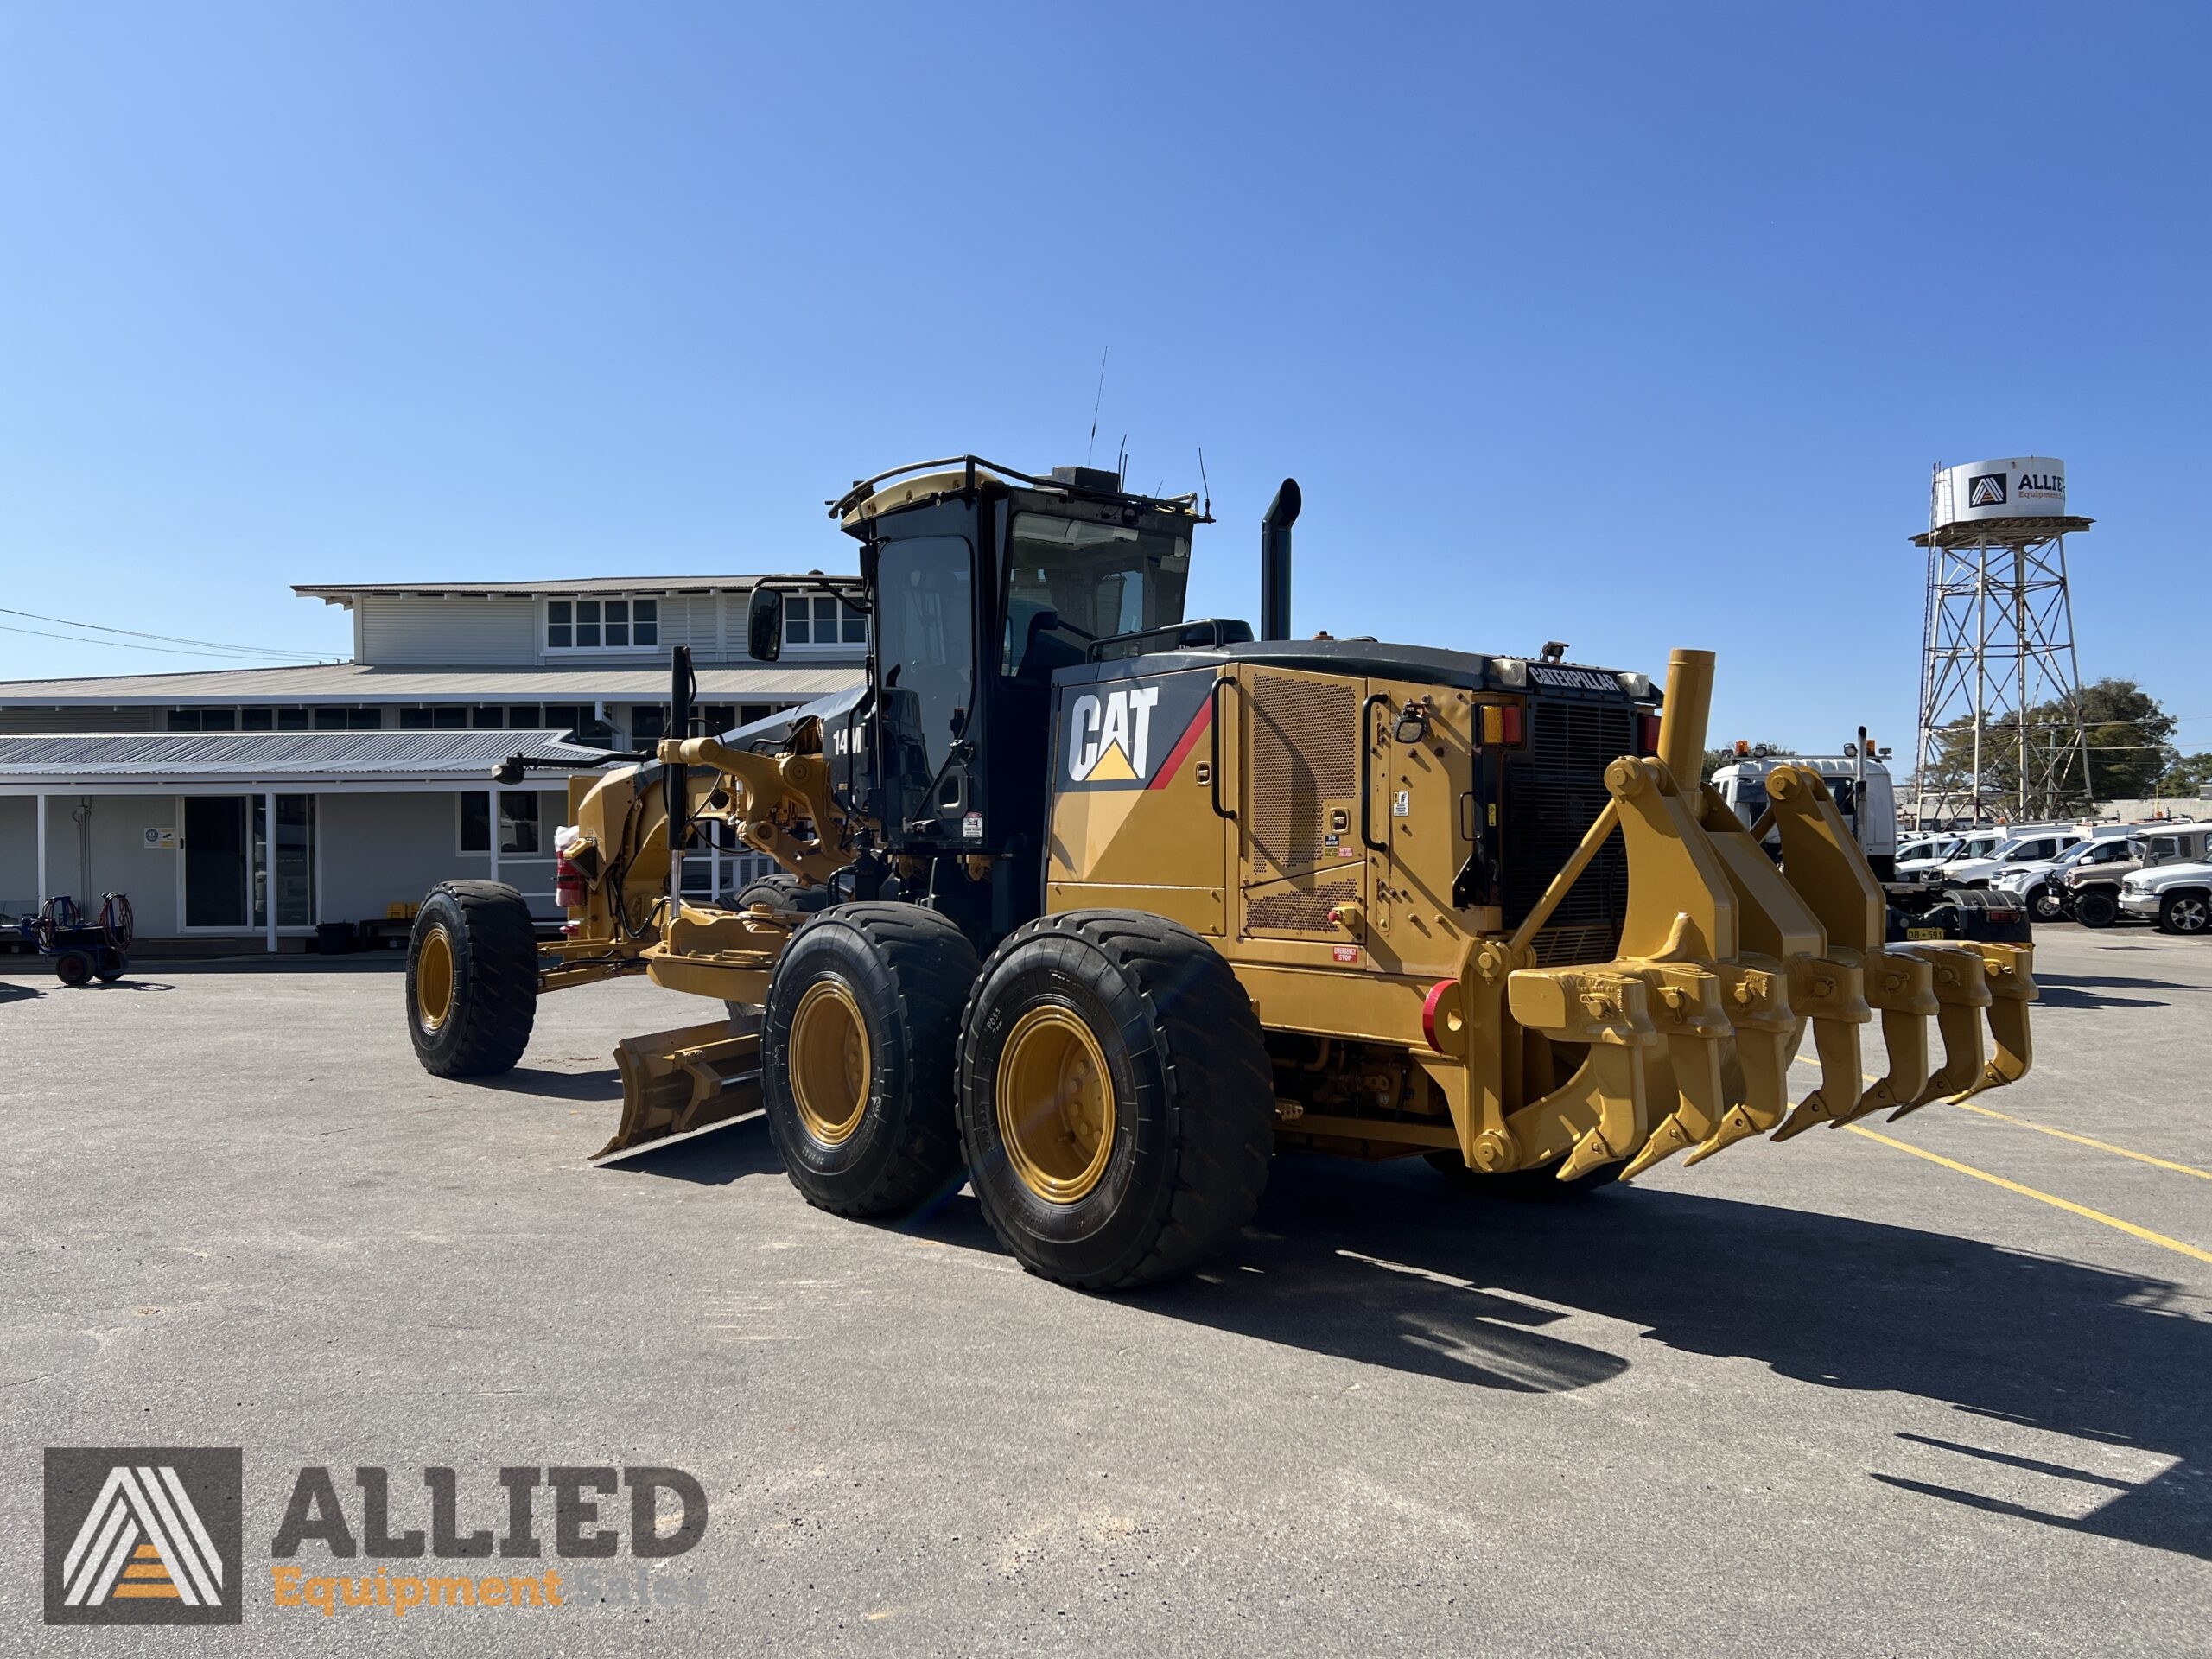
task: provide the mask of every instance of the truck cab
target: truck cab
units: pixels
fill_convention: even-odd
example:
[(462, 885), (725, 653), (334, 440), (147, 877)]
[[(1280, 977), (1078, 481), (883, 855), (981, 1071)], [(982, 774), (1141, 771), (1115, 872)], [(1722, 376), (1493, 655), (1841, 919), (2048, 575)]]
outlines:
[(1765, 777), (1783, 764), (1819, 772), (1878, 880), (1892, 880), (1897, 861), (1898, 845), (1893, 779), (1883, 762), (1849, 753), (1835, 756), (1809, 756), (1749, 750), (1739, 744), (1738, 759), (1716, 769), (1712, 784), (1747, 828), (1755, 824), (1768, 807)]

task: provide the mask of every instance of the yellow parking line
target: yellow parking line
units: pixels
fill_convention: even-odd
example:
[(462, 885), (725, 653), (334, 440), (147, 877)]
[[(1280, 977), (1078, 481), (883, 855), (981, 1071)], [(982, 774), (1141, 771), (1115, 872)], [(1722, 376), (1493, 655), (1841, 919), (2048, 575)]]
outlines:
[(2206, 1263), (2212, 1263), (2212, 1253), (2095, 1210), (2037, 1190), (1890, 1137), (1855, 1123), (1844, 1126), (1847, 1130), (1892, 1148), (2049, 1205)]
[(2147, 1154), (2093, 1138), (2022, 1119), (1971, 1103), (1951, 1103), (1964, 1109), (2177, 1173), (2212, 1181), (2212, 1172)]
[[(2212, 1172), (2182, 1163), (2158, 1158), (2100, 1140), (2011, 1116), (1987, 1107), (1967, 1102), (1946, 1102), (1966, 1110), (2159, 1167), (2212, 1181)], [(1796, 1065), (1816, 1065), (1817, 1062), (1809, 1057), (1800, 1055), (1795, 1058)], [(1863, 1078), (1869, 1085), (1878, 1080), (1867, 1075)]]

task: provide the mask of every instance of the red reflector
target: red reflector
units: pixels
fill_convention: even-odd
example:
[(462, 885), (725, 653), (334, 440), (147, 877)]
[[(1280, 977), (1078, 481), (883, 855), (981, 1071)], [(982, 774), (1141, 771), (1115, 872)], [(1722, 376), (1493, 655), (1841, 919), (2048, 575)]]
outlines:
[(1656, 714), (1645, 713), (1639, 715), (1639, 755), (1654, 756), (1659, 753), (1660, 744), (1661, 718)]
[(1523, 710), (1518, 704), (1508, 704), (1501, 709), (1502, 741), (1508, 746), (1518, 745), (1522, 741), (1523, 723)]
[(1445, 997), (1455, 990), (1459, 983), (1457, 980), (1447, 979), (1437, 982), (1426, 995), (1421, 1014), (1421, 1027), (1424, 1038), (1432, 1048), (1440, 1053), (1446, 1052), (1437, 1033), (1437, 1023), (1440, 1006)]

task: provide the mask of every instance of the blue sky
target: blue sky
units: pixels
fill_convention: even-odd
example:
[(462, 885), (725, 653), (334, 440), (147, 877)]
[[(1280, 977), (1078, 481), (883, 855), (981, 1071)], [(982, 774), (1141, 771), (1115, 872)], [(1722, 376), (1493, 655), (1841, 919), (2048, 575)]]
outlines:
[[(2100, 521), (2073, 549), (2084, 672), (2135, 674), (2212, 748), (2201, 513), (2208, 432), (2206, 10), (2197, 6), (818, 7), (14, 5), (0, 16), (0, 605), (119, 626), (342, 655), (343, 614), (289, 594), (290, 582), (850, 568), (820, 504), (855, 475), (966, 448), (1032, 468), (1084, 459), (1102, 347), (1111, 346), (1096, 452), (1109, 465), (1126, 433), (1136, 485), (1195, 488), (1204, 446), (1218, 523), (1202, 538), (1193, 611), (1253, 614), (1257, 516), (1281, 475), (1302, 480), (1297, 626), (1504, 652), (1566, 639), (1577, 659), (1658, 671), (1673, 645), (1720, 651), (1714, 733), (1832, 746), (1862, 720), (1904, 752), (1915, 700), (1929, 464), (2031, 452), (2069, 463), (2073, 508)], [(0, 677), (224, 665), (0, 632)]]

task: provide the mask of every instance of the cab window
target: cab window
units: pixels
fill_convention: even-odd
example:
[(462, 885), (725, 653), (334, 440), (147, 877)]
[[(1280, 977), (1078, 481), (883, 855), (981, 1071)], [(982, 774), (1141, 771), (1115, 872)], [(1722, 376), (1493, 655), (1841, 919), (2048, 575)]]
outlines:
[(1006, 623), (1000, 671), (1009, 677), (1020, 672), (1037, 620), (1048, 611), (1058, 620), (1054, 625), (1086, 641), (1166, 626), (1182, 620), (1191, 552), (1188, 537), (1129, 525), (1061, 518), (1046, 513), (1022, 512), (1014, 516), (1009, 537), (1005, 594)]

